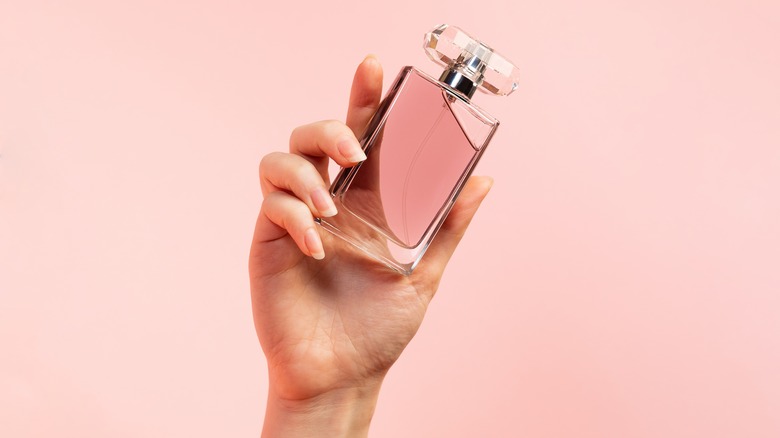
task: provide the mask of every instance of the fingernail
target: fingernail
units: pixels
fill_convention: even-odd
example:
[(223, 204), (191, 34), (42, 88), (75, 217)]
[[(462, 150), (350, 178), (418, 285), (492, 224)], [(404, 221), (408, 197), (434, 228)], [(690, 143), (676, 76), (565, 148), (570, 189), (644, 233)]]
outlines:
[(487, 181), (487, 191), (489, 191), (491, 190), (494, 184), (494, 179), (491, 177), (488, 176), (486, 177)]
[(318, 260), (322, 260), (325, 256), (323, 247), (322, 242), (318, 233), (314, 228), (310, 228), (306, 230), (304, 237), (304, 242), (312, 257)]
[(378, 64), (379, 62), (377, 56), (374, 54), (369, 54), (364, 58), (363, 62), (366, 63), (374, 63)]
[(348, 160), (355, 163), (363, 161), (367, 158), (364, 152), (358, 143), (353, 139), (344, 139), (337, 144), (337, 148), (342, 155)]
[(322, 217), (331, 217), (337, 214), (337, 209), (331, 197), (326, 189), (320, 186), (311, 193), (311, 198), (315, 207)]

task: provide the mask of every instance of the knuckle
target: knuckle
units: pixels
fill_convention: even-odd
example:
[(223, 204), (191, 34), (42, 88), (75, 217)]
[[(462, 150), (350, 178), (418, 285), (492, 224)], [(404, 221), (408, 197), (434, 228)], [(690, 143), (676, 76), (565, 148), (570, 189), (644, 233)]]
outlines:
[(290, 175), (293, 180), (293, 184), (297, 186), (305, 186), (307, 182), (311, 179), (311, 175), (313, 170), (313, 165), (309, 162), (305, 160), (301, 159), (296, 161), (291, 167), (290, 171)]
[(260, 209), (261, 213), (268, 217), (268, 218), (273, 219), (274, 215), (274, 203), (275, 205), (274, 196), (274, 191), (263, 196), (263, 198)]
[(279, 204), (283, 197), (283, 193), (279, 191), (273, 191), (264, 196), (263, 202), (261, 207), (266, 210), (272, 210)]
[(310, 135), (313, 124), (305, 124), (296, 127), (291, 131), (289, 139), (289, 152), (294, 153), (299, 148), (301, 144), (305, 142), (306, 137)]
[(268, 168), (269, 155), (264, 155), (266, 156), (263, 156), (259, 163), (258, 170), (261, 177), (263, 177), (266, 172), (267, 166)]
[(261, 177), (267, 174), (270, 169), (273, 168), (275, 161), (276, 163), (282, 154), (278, 152), (272, 152), (262, 157), (259, 164), (259, 172)]
[(293, 129), (290, 134), (289, 141), (290, 146), (292, 147), (295, 142), (296, 138), (299, 136), (301, 131), (304, 127), (305, 126), (298, 126)]
[(326, 136), (334, 138), (344, 134), (346, 127), (344, 123), (338, 120), (328, 120), (324, 122), (324, 127), (323, 131)]

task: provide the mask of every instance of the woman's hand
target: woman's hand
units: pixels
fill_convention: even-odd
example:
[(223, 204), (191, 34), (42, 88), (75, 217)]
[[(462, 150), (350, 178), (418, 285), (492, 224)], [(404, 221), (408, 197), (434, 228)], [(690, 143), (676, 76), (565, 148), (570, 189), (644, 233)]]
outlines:
[(493, 181), (485, 177), (471, 177), (413, 276), (402, 276), (321, 229), (312, 218), (332, 216), (336, 211), (328, 192), (328, 163), (330, 159), (343, 166), (352, 166), (365, 158), (357, 139), (378, 107), (382, 86), (382, 69), (376, 58), (368, 57), (358, 67), (353, 82), (346, 124), (335, 121), (318, 122), (295, 129), (290, 138), (290, 153), (272, 153), (263, 158), (260, 168), (261, 186), (264, 198), (252, 242), (249, 263), (253, 308), (256, 330), (268, 363), (270, 385), (264, 432), (265, 436), (366, 436), (382, 379), (416, 332), (435, 292), (446, 264)]

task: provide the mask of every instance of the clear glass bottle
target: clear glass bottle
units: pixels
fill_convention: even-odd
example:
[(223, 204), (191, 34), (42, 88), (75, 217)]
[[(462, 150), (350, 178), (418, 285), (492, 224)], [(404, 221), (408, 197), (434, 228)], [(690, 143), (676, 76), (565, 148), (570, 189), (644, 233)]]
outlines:
[(425, 35), (424, 47), (430, 59), (446, 67), (438, 81), (412, 66), (404, 67), (396, 78), (360, 140), (368, 159), (354, 167), (342, 169), (329, 189), (339, 212), (333, 217), (316, 219), (324, 228), (392, 268), (406, 275), (410, 275), (444, 221), (466, 181), (483, 154), (500, 122), (470, 102), (477, 89), (493, 95), (508, 95), (517, 88), (518, 69), (505, 58), (456, 27), (443, 24)]

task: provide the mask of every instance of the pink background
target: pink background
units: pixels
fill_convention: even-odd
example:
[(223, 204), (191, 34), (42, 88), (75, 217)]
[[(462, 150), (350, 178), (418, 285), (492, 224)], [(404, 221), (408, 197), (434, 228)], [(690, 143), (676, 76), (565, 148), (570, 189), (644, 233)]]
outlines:
[(423, 33), (440, 22), (458, 24), (506, 54), (524, 70), (521, 90), (504, 100), (480, 95), (476, 101), (503, 122), (477, 173), (493, 175), (497, 182), (454, 259), (422, 329), (386, 380), (372, 429), (374, 437), (779, 437), (780, 433), (780, 6), (777, 1), (511, 1), (389, 2), (377, 7), (365, 2), (132, 1), (0, 1), (0, 436), (157, 437), (258, 436), (265, 400), (265, 366), (251, 323), (246, 263), (249, 240), (260, 201), (256, 167), (263, 154), (285, 148), (290, 130), (301, 123), (344, 116), (352, 70), (367, 52), (378, 54), (391, 80), (402, 65), (413, 64), (435, 73), (420, 47)]

